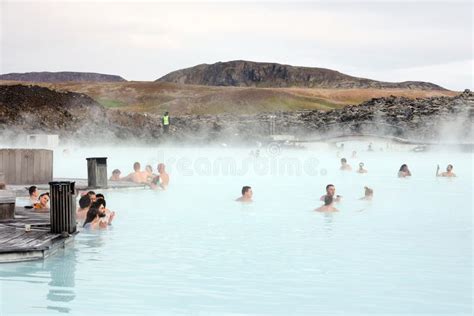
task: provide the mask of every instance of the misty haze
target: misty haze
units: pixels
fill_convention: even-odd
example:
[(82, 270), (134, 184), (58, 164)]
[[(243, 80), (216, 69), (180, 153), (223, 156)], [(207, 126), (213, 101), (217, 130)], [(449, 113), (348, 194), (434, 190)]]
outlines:
[(472, 255), (474, 100), (472, 73), (472, 2), (359, 2), (272, 3), (264, 2), (221, 3), (144, 1), (140, 2), (87, 1), (2, 2), (0, 88), (0, 315), (108, 314), (125, 315), (229, 315), (395, 315), (472, 315)]

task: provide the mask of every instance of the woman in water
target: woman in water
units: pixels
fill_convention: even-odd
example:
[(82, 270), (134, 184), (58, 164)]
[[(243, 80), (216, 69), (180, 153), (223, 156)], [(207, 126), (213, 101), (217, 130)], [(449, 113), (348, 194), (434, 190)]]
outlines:
[(407, 165), (405, 164), (403, 164), (400, 168), (398, 173), (398, 177), (401, 178), (402, 178), (406, 177), (411, 176), (411, 172), (409, 170)]
[(453, 169), (453, 165), (449, 164), (446, 169), (446, 172), (439, 173), (440, 168), (438, 164), (437, 168), (436, 175), (438, 177), (456, 177), (456, 174), (452, 171)]
[(49, 212), (49, 193), (44, 193), (39, 196), (38, 202), (33, 205), (35, 212)]

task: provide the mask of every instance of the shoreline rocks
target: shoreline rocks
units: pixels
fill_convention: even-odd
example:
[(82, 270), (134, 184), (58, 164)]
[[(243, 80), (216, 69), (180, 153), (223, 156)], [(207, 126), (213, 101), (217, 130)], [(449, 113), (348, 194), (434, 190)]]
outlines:
[(316, 137), (327, 137), (345, 134), (389, 135), (417, 141), (434, 141), (447, 140), (460, 142), (466, 139), (473, 139), (474, 104), (474, 94), (468, 90), (455, 97), (437, 97), (414, 99), (393, 96), (372, 99), (359, 105), (353, 105), (327, 111), (317, 110), (310, 110), (287, 112), (263, 113), (252, 115), (187, 115), (176, 117), (171, 116), (170, 135), (163, 135), (160, 116), (106, 109), (84, 93), (60, 92), (37, 86), (15, 85), (2, 85), (0, 89), (0, 130), (2, 138), (12, 135), (35, 133), (50, 133), (59, 134), (62, 138), (86, 141), (99, 136), (101, 140), (114, 140), (149, 143), (178, 142), (206, 143), (215, 141), (236, 142), (252, 142), (266, 140), (270, 134), (290, 134), (302, 139), (310, 139)]

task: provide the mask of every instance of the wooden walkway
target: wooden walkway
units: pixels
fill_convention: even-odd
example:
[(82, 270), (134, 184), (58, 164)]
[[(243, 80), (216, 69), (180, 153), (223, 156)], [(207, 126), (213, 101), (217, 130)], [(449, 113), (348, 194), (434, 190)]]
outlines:
[[(50, 217), (49, 213), (36, 213), (30, 209), (25, 209), (18, 206), (15, 210), (15, 219), (3, 220), (0, 221), (0, 263), (9, 262), (28, 261), (32, 260), (43, 259), (55, 253), (58, 249), (63, 248), (74, 239), (74, 235), (65, 237), (58, 234), (54, 234), (50, 233)], [(31, 225), (31, 231), (25, 231), (25, 224)]]
[[(92, 190), (97, 192), (101, 192), (101, 190), (118, 189), (146, 189), (150, 187), (145, 184), (136, 183), (127, 181), (108, 181), (108, 185), (107, 188), (88, 188), (88, 183), (87, 179), (67, 178), (55, 178), (54, 181), (66, 181), (75, 182), (75, 186), (76, 190), (81, 191), (87, 191)], [(28, 197), (28, 193), (27, 188), (31, 185), (7, 185), (7, 190), (11, 190), (15, 193), (16, 197)], [(35, 184), (40, 191), (49, 191), (49, 184)]]

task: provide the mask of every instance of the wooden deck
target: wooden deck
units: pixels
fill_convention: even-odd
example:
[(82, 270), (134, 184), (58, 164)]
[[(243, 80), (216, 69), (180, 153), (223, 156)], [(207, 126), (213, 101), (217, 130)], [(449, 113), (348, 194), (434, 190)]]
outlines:
[[(57, 234), (50, 233), (50, 217), (49, 213), (35, 213), (30, 209), (26, 209), (18, 206), (15, 210), (15, 219), (3, 220), (0, 221), (0, 263), (36, 260), (45, 258), (55, 253), (58, 249), (63, 248), (68, 244), (74, 240), (74, 234), (66, 237)], [(31, 225), (31, 231), (25, 231), (25, 224)]]
[[(103, 190), (116, 189), (146, 189), (150, 187), (146, 184), (142, 184), (126, 181), (108, 181), (108, 186), (105, 188), (89, 188), (87, 179), (67, 178), (55, 178), (54, 181), (66, 181), (75, 182), (75, 186), (76, 190), (81, 191), (86, 191), (93, 190), (99, 192)], [(7, 189), (15, 192), (16, 197), (28, 197), (28, 193), (27, 189), (30, 185), (7, 185)], [(40, 191), (49, 191), (49, 184), (35, 184)]]

